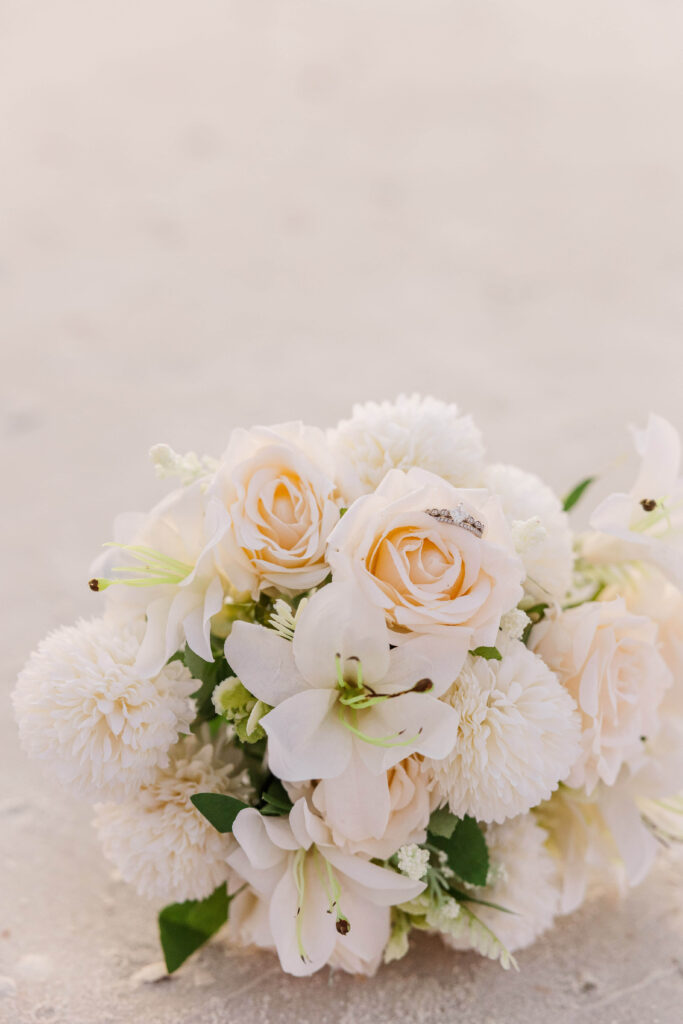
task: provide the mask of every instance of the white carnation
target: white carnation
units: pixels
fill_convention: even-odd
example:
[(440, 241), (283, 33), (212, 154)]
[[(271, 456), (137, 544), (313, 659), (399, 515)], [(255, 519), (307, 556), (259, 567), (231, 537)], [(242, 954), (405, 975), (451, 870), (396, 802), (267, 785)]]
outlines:
[[(527, 947), (544, 931), (551, 926), (558, 909), (560, 892), (555, 861), (546, 846), (547, 834), (535, 821), (532, 815), (523, 815), (499, 825), (489, 825), (485, 831), (491, 866), (489, 883), (477, 891), (477, 897), (496, 904), (512, 913), (508, 913), (481, 905), (471, 905), (472, 909), (479, 921), (489, 929), (509, 952)], [(449, 928), (443, 939), (451, 947), (459, 950), (473, 948), (468, 918), (462, 914)]]
[(458, 735), (452, 753), (442, 760), (425, 760), (425, 768), (433, 777), (436, 791), (456, 816), (470, 815), (483, 822), (499, 822), (525, 812), (548, 796), (566, 776), (579, 753), (579, 720), (573, 700), (545, 664), (519, 641), (509, 639), (501, 634), (498, 644), (503, 660), (497, 661), (469, 655), (458, 678), (442, 698), (460, 713)]
[(96, 805), (95, 825), (106, 857), (116, 866), (124, 880), (134, 885), (140, 895), (162, 903), (205, 898), (230, 875), (226, 857), (234, 848), (233, 838), (219, 833), (191, 803), (190, 796), (204, 792), (230, 794), (244, 800), (249, 794), (247, 781), (241, 770), (241, 754), (219, 742), (213, 746), (192, 735), (183, 738), (173, 750), (168, 768), (159, 771), (153, 781), (141, 789), (135, 799), (121, 804), (109, 803)]
[(340, 422), (330, 434), (331, 443), (340, 458), (349, 462), (358, 476), (360, 485), (356, 494), (374, 491), (389, 470), (395, 468), (407, 470), (414, 466), (427, 469), (456, 486), (476, 486), (480, 481), (484, 450), (480, 433), (470, 416), (460, 416), (455, 404), (415, 394), (410, 396), (400, 395), (395, 402), (354, 404), (351, 418)]
[(485, 468), (483, 479), (485, 486), (499, 496), (506, 516), (511, 525), (516, 548), (525, 566), (527, 577), (525, 588), (528, 597), (534, 600), (562, 599), (569, 589), (572, 581), (573, 555), (572, 537), (568, 517), (555, 493), (535, 475), (509, 465), (495, 464)]
[(134, 668), (145, 626), (141, 622), (117, 629), (102, 618), (55, 630), (42, 641), (21, 672), (12, 698), (23, 747), (30, 756), (50, 761), (50, 768), (60, 781), (82, 795), (110, 799), (124, 799), (168, 763), (168, 751), (181, 733), (187, 731), (196, 711), (190, 695), (199, 686), (180, 662), (171, 662), (150, 678)]

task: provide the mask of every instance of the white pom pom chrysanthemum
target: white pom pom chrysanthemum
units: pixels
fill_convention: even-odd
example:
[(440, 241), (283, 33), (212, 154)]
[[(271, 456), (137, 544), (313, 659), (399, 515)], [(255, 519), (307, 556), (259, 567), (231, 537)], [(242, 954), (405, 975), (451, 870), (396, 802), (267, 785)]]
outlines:
[(192, 804), (189, 797), (202, 792), (230, 794), (242, 799), (248, 798), (250, 790), (243, 771), (240, 752), (219, 742), (213, 745), (193, 735), (184, 737), (172, 751), (169, 766), (158, 772), (153, 782), (143, 787), (135, 799), (121, 804), (108, 803), (96, 805), (95, 825), (106, 857), (115, 865), (124, 880), (134, 885), (140, 895), (162, 903), (205, 898), (230, 876), (226, 858), (233, 848), (233, 837), (220, 834)]
[(509, 465), (495, 464), (485, 468), (483, 484), (500, 498), (505, 515), (511, 525), (516, 548), (524, 564), (527, 575), (525, 590), (528, 596), (535, 600), (562, 599), (572, 584), (573, 552), (572, 536), (568, 518), (554, 492), (535, 475)]
[[(486, 830), (486, 840), (491, 864), (488, 884), (477, 892), (478, 897), (506, 909), (509, 913), (482, 905), (472, 905), (476, 918), (491, 931), (509, 953), (527, 947), (544, 931), (551, 926), (558, 909), (560, 891), (555, 860), (546, 847), (547, 833), (535, 821), (531, 815), (524, 815), (499, 825), (489, 825)], [(461, 915), (449, 928), (443, 939), (451, 947), (457, 949), (477, 948), (467, 915)]]
[(579, 753), (579, 719), (573, 700), (546, 665), (520, 642), (500, 634), (498, 646), (503, 659), (499, 661), (469, 655), (457, 680), (441, 698), (460, 713), (458, 735), (452, 753), (442, 760), (425, 760), (425, 768), (433, 778), (436, 791), (456, 816), (470, 815), (481, 821), (498, 823), (527, 811), (549, 795), (566, 776)]
[(350, 463), (359, 479), (361, 494), (373, 491), (391, 468), (406, 470), (418, 466), (437, 474), (456, 486), (475, 486), (480, 482), (484, 450), (480, 433), (470, 416), (461, 416), (454, 404), (414, 394), (410, 396), (400, 395), (395, 402), (354, 404), (351, 418), (340, 422), (330, 434), (330, 440), (336, 452)]
[(123, 799), (153, 777), (157, 769), (168, 764), (168, 751), (181, 733), (187, 731), (196, 711), (190, 696), (199, 686), (180, 662), (171, 662), (149, 679), (134, 668), (144, 627), (141, 623), (119, 628), (100, 618), (55, 630), (42, 641), (21, 672), (12, 698), (23, 747), (30, 756), (48, 760), (56, 777), (81, 795), (109, 799)]

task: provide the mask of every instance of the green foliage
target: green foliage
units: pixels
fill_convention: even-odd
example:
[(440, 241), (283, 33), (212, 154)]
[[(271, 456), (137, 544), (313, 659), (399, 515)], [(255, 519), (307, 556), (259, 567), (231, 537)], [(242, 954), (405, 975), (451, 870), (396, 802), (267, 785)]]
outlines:
[(213, 718), (215, 713), (211, 699), (213, 691), (218, 684), (229, 675), (229, 668), (226, 660), (222, 653), (214, 652), (216, 659), (212, 662), (206, 662), (187, 646), (179, 656), (194, 678), (199, 681), (201, 685), (193, 695), (197, 705), (198, 718), (203, 721)]
[(292, 808), (292, 803), (280, 780), (274, 776), (270, 776), (261, 794), (262, 805), (259, 809), (263, 815), (274, 816), (287, 816)]
[(482, 886), (486, 884), (489, 867), (489, 857), (485, 837), (475, 819), (468, 816), (458, 820), (449, 837), (428, 831), (428, 842), (445, 853), (449, 867), (462, 881), (473, 885)]
[(238, 814), (249, 805), (238, 799), (224, 794), (212, 793), (199, 793), (191, 796), (191, 802), (219, 833), (227, 833), (232, 832), (234, 821)]
[(228, 919), (229, 901), (225, 882), (206, 899), (199, 901), (188, 901), (167, 906), (160, 913), (158, 918), (160, 939), (167, 969), (170, 974), (176, 971), (188, 957), (198, 949), (213, 935), (217, 932)]
[(522, 635), (521, 639), (524, 644), (527, 644), (532, 630), (533, 626), (542, 620), (545, 616), (546, 611), (550, 606), (546, 603), (540, 603), (527, 608), (523, 609), (531, 621), (526, 626)]
[(499, 650), (494, 646), (481, 646), (474, 649), (470, 652), (472, 655), (482, 657), (488, 660), (502, 660), (502, 656)]
[(583, 480), (572, 489), (565, 497), (563, 503), (563, 508), (565, 512), (569, 511), (577, 504), (591, 484), (596, 480), (596, 476), (590, 476)]
[(431, 815), (428, 826), (428, 831), (431, 836), (436, 836), (446, 839), (450, 839), (460, 820), (446, 808), (442, 808), (434, 811)]

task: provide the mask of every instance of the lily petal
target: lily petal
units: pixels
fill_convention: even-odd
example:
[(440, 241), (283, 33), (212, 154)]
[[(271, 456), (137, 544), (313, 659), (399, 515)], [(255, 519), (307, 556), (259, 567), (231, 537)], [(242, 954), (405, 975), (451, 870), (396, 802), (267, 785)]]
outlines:
[(253, 866), (260, 870), (266, 870), (274, 866), (285, 856), (285, 851), (297, 849), (298, 844), (293, 838), (287, 819), (267, 819), (254, 808), (244, 808), (235, 818), (232, 833)]
[(296, 667), (291, 643), (278, 635), (275, 631), (256, 624), (238, 621), (233, 624), (232, 630), (225, 643), (225, 655), (233, 671), (247, 689), (259, 699), (274, 707), (308, 687)]
[(673, 489), (680, 472), (681, 454), (681, 444), (678, 432), (672, 424), (665, 419), (655, 414), (650, 414), (646, 428), (642, 431), (634, 430), (636, 448), (642, 459), (639, 474), (631, 492), (638, 501), (647, 498), (656, 499), (669, 494)]
[(371, 974), (379, 964), (390, 933), (390, 915), (388, 906), (380, 906), (368, 900), (364, 889), (345, 877), (342, 897), (341, 908), (351, 927), (345, 936), (338, 936), (333, 957), (332, 964), (344, 967), (354, 973), (358, 972), (358, 964), (353, 961), (354, 957), (361, 960), (367, 972)]
[(458, 676), (466, 658), (468, 647), (467, 636), (463, 631), (458, 641), (449, 637), (433, 636), (417, 636), (390, 652), (390, 666), (387, 674), (375, 688), (381, 694), (396, 694), (409, 691), (421, 680), (428, 679), (432, 682), (431, 694), (436, 697), (445, 692)]
[(456, 742), (459, 723), (459, 713), (449, 705), (425, 694), (407, 693), (390, 699), (372, 708), (362, 720), (362, 730), (370, 736), (380, 739), (395, 738), (392, 746), (376, 748), (383, 750), (383, 766), (386, 770), (414, 752), (436, 759), (442, 759), (451, 752)]
[(330, 843), (329, 831), (319, 817), (311, 812), (305, 798), (300, 798), (294, 805), (289, 816), (289, 824), (293, 835), (299, 847), (308, 850), (313, 843)]
[(312, 860), (316, 853), (308, 855), (304, 868), (304, 885), (301, 894), (297, 889), (292, 868), (285, 871), (272, 896), (269, 914), (270, 926), (282, 967), (286, 971), (296, 976), (310, 975), (322, 967), (329, 959), (337, 939), (334, 914), (328, 913), (329, 900)]
[[(381, 838), (386, 830), (391, 808), (389, 788), (386, 773), (377, 774), (372, 772), (358, 754), (354, 753), (346, 770), (338, 777), (321, 781), (314, 792), (313, 804), (323, 815), (330, 826), (352, 841), (361, 841), (369, 837)], [(354, 747), (365, 745), (359, 740), (355, 740)]]
[(324, 855), (331, 865), (347, 878), (352, 880), (363, 888), (362, 897), (380, 906), (389, 906), (408, 901), (420, 894), (426, 887), (424, 882), (412, 880), (392, 870), (380, 867), (360, 857), (343, 853), (336, 848), (325, 847), (323, 851)]
[(639, 810), (635, 802), (626, 795), (619, 792), (619, 787), (603, 787), (600, 799), (600, 809), (616, 843), (620, 855), (624, 863), (629, 882), (633, 886), (637, 885), (645, 878), (652, 866), (658, 851), (658, 844), (652, 833), (644, 824)]
[(268, 753), (270, 769), (280, 778), (291, 782), (336, 777), (346, 770), (352, 752), (352, 737), (336, 716), (337, 693), (333, 690), (322, 689), (304, 691), (284, 701), (262, 718), (260, 723), (268, 735)]
[(210, 640), (210, 620), (223, 606), (223, 590), (219, 577), (214, 577), (205, 592), (186, 616), (184, 622), (185, 637), (188, 645), (197, 655), (206, 661), (214, 661)]
[(388, 669), (389, 659), (389, 637), (382, 609), (368, 603), (359, 590), (351, 583), (331, 583), (315, 594), (304, 608), (294, 634), (293, 647), (297, 666), (310, 685), (317, 688), (332, 687), (336, 685), (335, 658), (339, 654), (343, 660), (361, 660), (365, 680), (371, 682), (382, 679)]

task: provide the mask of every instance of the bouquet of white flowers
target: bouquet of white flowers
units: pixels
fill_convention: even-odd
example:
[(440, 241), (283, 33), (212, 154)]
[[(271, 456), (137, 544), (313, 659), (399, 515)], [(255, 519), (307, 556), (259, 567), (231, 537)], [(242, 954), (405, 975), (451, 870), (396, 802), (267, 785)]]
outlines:
[(584, 479), (561, 503), (540, 479), (513, 466), (486, 463), (477, 426), (452, 405), (416, 396), (355, 407), (351, 418), (327, 432), (297, 423), (234, 431), (222, 458), (181, 456), (161, 444), (150, 453), (160, 476), (177, 476), (181, 484), (147, 515), (123, 517), (93, 572), (89, 587), (102, 595), (102, 616), (52, 632), (29, 658), (13, 694), (23, 746), (77, 793), (96, 799), (96, 824), (105, 852), (123, 877), (158, 905), (161, 942), (171, 972), (224, 924), (230, 942), (275, 950), (286, 972), (305, 976), (327, 964), (364, 975), (405, 954), (413, 928), (440, 934), (453, 949), (473, 949), (508, 966), (557, 916), (577, 908), (596, 879), (632, 886), (646, 876), (661, 838), (683, 838), (683, 485), (678, 434), (656, 415), (635, 438), (642, 465), (631, 491), (610, 496), (592, 512), (590, 532), (574, 537), (567, 514), (592, 482)]

